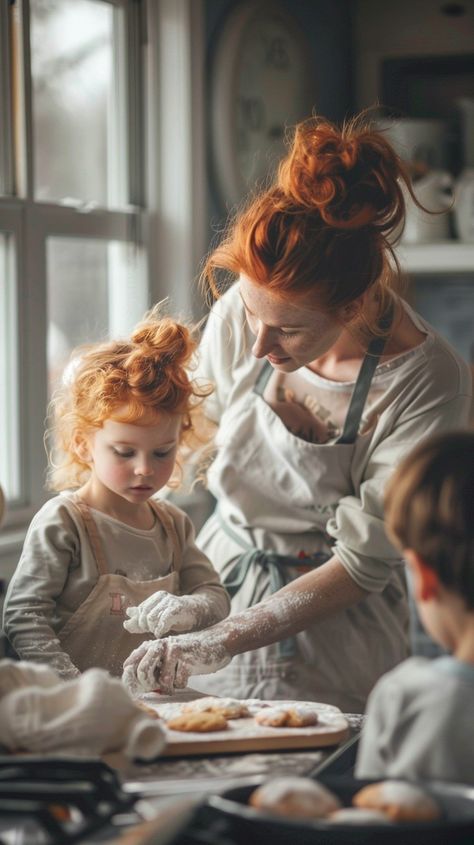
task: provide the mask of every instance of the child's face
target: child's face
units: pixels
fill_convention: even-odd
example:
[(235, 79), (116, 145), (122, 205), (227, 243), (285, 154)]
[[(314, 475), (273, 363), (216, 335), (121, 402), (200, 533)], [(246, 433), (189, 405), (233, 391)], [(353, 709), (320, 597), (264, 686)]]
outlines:
[(162, 413), (153, 418), (156, 422), (146, 425), (131, 424), (114, 420), (106, 420), (102, 428), (98, 429), (89, 437), (88, 442), (93, 478), (110, 491), (132, 503), (141, 504), (166, 485), (173, 471), (182, 422), (181, 416)]
[(449, 624), (450, 614), (446, 615), (447, 601), (447, 592), (440, 584), (435, 574), (426, 566), (418, 555), (408, 548), (403, 552), (411, 574), (414, 594), (420, 619), (425, 630), (433, 640), (448, 650), (453, 650), (453, 643)]

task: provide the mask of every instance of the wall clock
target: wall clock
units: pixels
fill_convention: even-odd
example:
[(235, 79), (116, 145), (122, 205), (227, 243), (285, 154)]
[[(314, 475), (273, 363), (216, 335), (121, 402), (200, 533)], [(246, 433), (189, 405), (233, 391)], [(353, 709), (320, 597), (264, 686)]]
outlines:
[(283, 6), (272, 0), (250, 0), (233, 7), (218, 36), (211, 68), (211, 147), (213, 176), (221, 202), (228, 207), (240, 202), (244, 196), (274, 173), (277, 164), (286, 152), (285, 135), (297, 121), (310, 116), (314, 100), (312, 61), (309, 46), (304, 32)]

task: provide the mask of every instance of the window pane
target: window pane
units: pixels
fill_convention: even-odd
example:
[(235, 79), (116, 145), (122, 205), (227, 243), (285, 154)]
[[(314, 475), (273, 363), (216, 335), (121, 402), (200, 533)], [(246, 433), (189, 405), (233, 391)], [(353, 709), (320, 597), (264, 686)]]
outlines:
[(48, 346), (47, 350), (49, 387), (50, 393), (60, 377), (72, 349), (79, 344), (105, 339), (111, 336), (125, 336), (147, 309), (147, 295), (141, 265), (142, 257), (138, 247), (118, 242), (108, 242), (95, 239), (61, 238), (48, 238), (47, 248)]
[(0, 480), (8, 500), (18, 500), (21, 492), (20, 474), (21, 476), (19, 440), (20, 436), (18, 387), (19, 383), (18, 370), (18, 322), (16, 302), (16, 282), (14, 266), (14, 247), (13, 238), (4, 233), (0, 233), (0, 277), (2, 281), (0, 285), (0, 432)]
[(122, 146), (117, 118), (118, 110), (114, 55), (119, 46), (115, 37), (118, 11), (111, 4), (89, 0), (31, 0), (31, 51), (34, 135), (35, 198), (42, 200), (97, 203), (103, 206), (117, 205), (120, 201), (118, 153)]

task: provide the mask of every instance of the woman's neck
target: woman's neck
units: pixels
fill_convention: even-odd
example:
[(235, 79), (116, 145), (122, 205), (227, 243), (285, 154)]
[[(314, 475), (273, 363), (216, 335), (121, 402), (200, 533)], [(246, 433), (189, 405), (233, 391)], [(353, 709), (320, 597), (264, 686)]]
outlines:
[[(329, 380), (342, 382), (355, 380), (367, 351), (367, 330), (362, 331), (355, 326), (343, 330), (336, 342), (328, 352), (309, 364), (309, 369), (321, 376)], [(409, 351), (419, 345), (426, 339), (426, 335), (418, 329), (400, 301), (395, 302), (391, 333), (387, 339), (381, 361), (385, 361)]]

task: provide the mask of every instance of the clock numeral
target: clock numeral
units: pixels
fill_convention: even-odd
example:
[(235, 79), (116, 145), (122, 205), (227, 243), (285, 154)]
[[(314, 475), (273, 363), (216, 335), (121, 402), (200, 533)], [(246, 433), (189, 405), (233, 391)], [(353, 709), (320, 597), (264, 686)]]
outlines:
[(258, 98), (239, 98), (239, 107), (242, 120), (247, 129), (254, 131), (259, 131), (264, 127), (265, 121), (265, 109), (263, 101)]
[(287, 49), (287, 43), (283, 37), (275, 37), (270, 40), (266, 39), (265, 47), (266, 53), (265, 60), (267, 64), (279, 70), (287, 70), (290, 65), (290, 58)]

